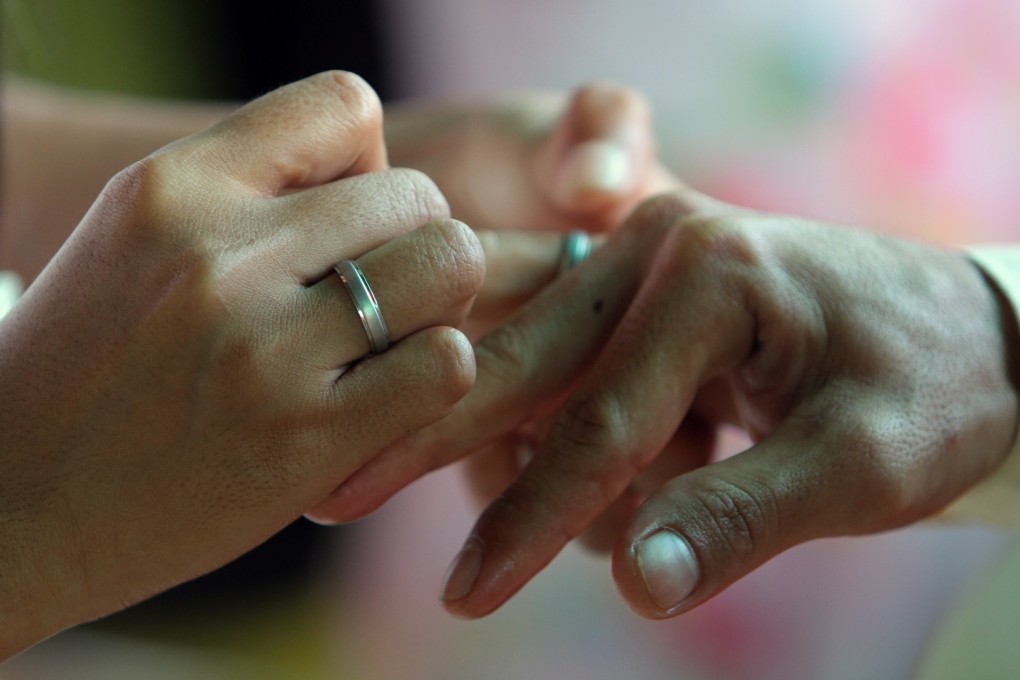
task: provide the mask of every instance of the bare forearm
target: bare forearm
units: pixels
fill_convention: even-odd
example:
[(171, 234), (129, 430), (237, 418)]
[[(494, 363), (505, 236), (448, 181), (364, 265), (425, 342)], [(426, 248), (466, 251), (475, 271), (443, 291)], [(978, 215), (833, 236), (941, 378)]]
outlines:
[(109, 178), (122, 168), (162, 146), (205, 127), (226, 115), (234, 107), (219, 103), (180, 103), (74, 91), (6, 76), (2, 96), (2, 174), (0, 178), (0, 269), (12, 269), (30, 282), (46, 264), (80, 220)]

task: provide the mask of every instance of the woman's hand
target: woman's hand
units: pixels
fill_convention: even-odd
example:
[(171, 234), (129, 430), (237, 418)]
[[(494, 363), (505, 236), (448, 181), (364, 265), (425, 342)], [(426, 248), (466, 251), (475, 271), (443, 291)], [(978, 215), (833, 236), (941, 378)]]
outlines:
[(607, 83), (593, 83), (580, 87), (568, 97), (552, 93), (512, 92), (486, 103), (414, 103), (386, 108), (386, 142), (393, 164), (420, 169), (430, 176), (448, 199), (453, 216), (473, 226), (484, 247), (488, 264), (485, 285), (463, 329), (470, 337), (477, 338), (555, 278), (563, 234), (574, 229), (600, 233), (616, 227), (643, 198), (678, 186), (677, 180), (657, 162), (650, 110), (642, 96), (630, 89)]
[[(113, 611), (229, 561), (295, 519), (388, 443), (445, 415), (470, 386), (475, 373), (471, 346), (453, 327), (465, 316), (485, 274), (480, 245), (468, 228), (449, 219), (448, 206), (432, 182), (416, 171), (387, 170), (378, 99), (363, 81), (346, 73), (326, 73), (280, 89), (244, 107), (214, 127), (159, 151), (114, 177), (74, 234), (0, 327), (0, 658), (72, 624)], [(332, 266), (343, 259), (357, 259), (373, 288), (395, 345), (384, 354), (365, 358), (369, 344), (355, 310)]]
[[(645, 203), (595, 256), (552, 286), (479, 343), (477, 385), (448, 418), (399, 442), (364, 467), (337, 492), (349, 519), (375, 508), (385, 497), (415, 476), (482, 447), (488, 463), (476, 486), (499, 496), (482, 515), (446, 579), (445, 607), (463, 617), (483, 616), (498, 607), (556, 555), (566, 542), (586, 531), (600, 545), (613, 547), (614, 575), (624, 597), (639, 614), (656, 619), (693, 608), (781, 551), (812, 538), (888, 530), (935, 513), (1000, 465), (1009, 451), (1017, 424), (1017, 370), (1020, 348), (1009, 309), (966, 257), (925, 246), (796, 219), (751, 213), (685, 190)], [(713, 434), (724, 423), (742, 427), (756, 442), (749, 450), (722, 461), (712, 461)], [(549, 425), (522, 437), (520, 427), (552, 413)], [(526, 452), (530, 436), (539, 441), (533, 456)]]
[(650, 111), (640, 94), (618, 85), (602, 83), (579, 87), (569, 98), (549, 93), (511, 93), (485, 104), (413, 104), (386, 109), (386, 140), (393, 164), (420, 169), (434, 179), (450, 203), (453, 216), (468, 222), (477, 230), (524, 229), (605, 231), (615, 227), (643, 198), (677, 185), (671, 175), (656, 162)]

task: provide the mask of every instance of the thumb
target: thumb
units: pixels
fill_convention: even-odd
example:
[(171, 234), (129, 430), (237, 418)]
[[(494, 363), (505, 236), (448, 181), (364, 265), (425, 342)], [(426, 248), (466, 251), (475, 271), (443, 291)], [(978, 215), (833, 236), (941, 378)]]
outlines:
[(613, 209), (633, 198), (651, 172), (654, 156), (650, 110), (643, 97), (629, 89), (610, 84), (589, 84), (576, 91), (550, 134), (541, 144), (537, 156), (539, 182), (557, 208), (573, 214), (594, 214)]
[(804, 427), (783, 425), (773, 435), (742, 454), (674, 478), (644, 502), (616, 547), (613, 556), (613, 576), (622, 595), (634, 612), (647, 618), (659, 619), (674, 616), (701, 604), (782, 551), (812, 538), (860, 532), (869, 513), (861, 508), (863, 494), (854, 491), (861, 488), (854, 473), (824, 460), (828, 436), (805, 438)]

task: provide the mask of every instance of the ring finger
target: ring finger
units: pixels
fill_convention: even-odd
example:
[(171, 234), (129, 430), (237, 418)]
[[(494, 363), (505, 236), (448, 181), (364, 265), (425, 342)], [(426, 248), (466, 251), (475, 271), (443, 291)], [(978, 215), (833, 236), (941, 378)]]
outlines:
[[(456, 326), (467, 313), (484, 277), (484, 257), (478, 240), (467, 226), (454, 220), (437, 220), (366, 253), (356, 260), (378, 304), (379, 311), (388, 329), (389, 340), (395, 342), (416, 331), (430, 326)], [(297, 331), (301, 350), (323, 369), (333, 369), (350, 363), (368, 354), (370, 350), (369, 338), (354, 302), (338, 274), (334, 273), (304, 290), (299, 300)]]

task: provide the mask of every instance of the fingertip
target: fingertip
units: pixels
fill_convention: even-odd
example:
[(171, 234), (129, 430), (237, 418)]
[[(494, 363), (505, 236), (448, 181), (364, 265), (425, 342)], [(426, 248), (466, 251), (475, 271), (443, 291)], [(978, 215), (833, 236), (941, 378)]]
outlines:
[(320, 526), (330, 527), (339, 525), (345, 523), (344, 520), (335, 518), (332, 515), (327, 509), (321, 509), (317, 506), (305, 512), (303, 516), (305, 519)]
[(617, 139), (598, 139), (580, 143), (568, 152), (559, 169), (553, 194), (559, 204), (577, 211), (588, 212), (607, 207), (631, 192), (636, 183), (635, 161), (633, 151)]
[(575, 91), (553, 132), (545, 142), (545, 165), (551, 172), (549, 189), (552, 200), (562, 207), (574, 212), (593, 213), (612, 208), (632, 195), (647, 172), (652, 156), (652, 137), (649, 108), (643, 97), (630, 89), (608, 83), (589, 83)]
[(664, 525), (635, 541), (627, 552), (640, 583), (635, 584), (634, 593), (638, 611), (647, 612), (655, 619), (673, 615), (684, 609), (690, 597), (700, 584), (701, 568), (689, 541), (679, 531)]
[(324, 499), (303, 514), (306, 520), (324, 526), (337, 526), (350, 524), (368, 517), (380, 509), (389, 497), (377, 498), (360, 493), (357, 485), (348, 485), (349, 480), (335, 489)]

